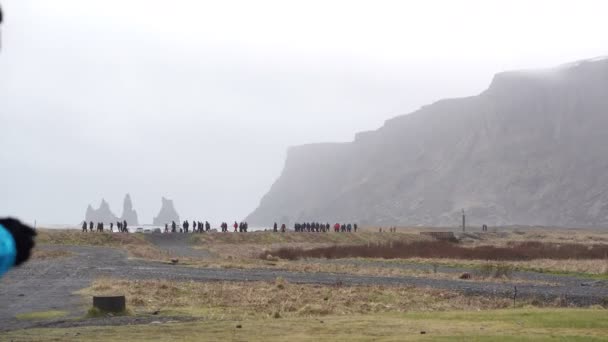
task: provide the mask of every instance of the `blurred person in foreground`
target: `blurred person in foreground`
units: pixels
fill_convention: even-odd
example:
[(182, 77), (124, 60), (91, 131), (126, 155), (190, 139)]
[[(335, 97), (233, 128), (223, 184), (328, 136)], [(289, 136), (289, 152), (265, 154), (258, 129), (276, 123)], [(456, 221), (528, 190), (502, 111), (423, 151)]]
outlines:
[(19, 266), (29, 259), (32, 250), (35, 244), (34, 239), (36, 235), (35, 230), (16, 219), (12, 218), (4, 218), (0, 220), (0, 277), (13, 267)]

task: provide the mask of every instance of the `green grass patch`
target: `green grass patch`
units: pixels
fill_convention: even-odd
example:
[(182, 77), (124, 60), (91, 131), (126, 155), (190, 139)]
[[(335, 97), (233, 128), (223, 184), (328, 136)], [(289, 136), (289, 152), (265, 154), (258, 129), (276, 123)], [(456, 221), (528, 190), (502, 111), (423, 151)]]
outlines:
[(66, 316), (68, 312), (56, 310), (50, 310), (48, 311), (42, 311), (34, 312), (19, 314), (15, 316), (17, 319), (24, 320), (45, 320), (54, 319)]
[(526, 327), (541, 328), (561, 328), (584, 329), (608, 329), (608, 310), (600, 309), (531, 309), (525, 308), (523, 309), (495, 310), (490, 311), (470, 312), (465, 313), (459, 312), (412, 313), (405, 314), (408, 319), (418, 319), (425, 320), (430, 319), (437, 320), (456, 321), (469, 320), (477, 322), (504, 322), (512, 324), (525, 325)]
[(124, 311), (118, 312), (106, 312), (97, 308), (93, 307), (87, 311), (86, 318), (94, 318), (112, 316), (129, 316), (133, 314), (128, 310), (128, 309)]
[(516, 309), (512, 310), (491, 310), (479, 312), (467, 311), (454, 311), (438, 313), (406, 313), (335, 315), (303, 318), (258, 318), (244, 319), (206, 318), (197, 322), (115, 326), (33, 329), (0, 333), (0, 340), (55, 341), (88, 341), (111, 340), (140, 341), (200, 341), (204, 340), (223, 341), (302, 341), (319, 340), (326, 341), (523, 341), (608, 341), (607, 311), (599, 309)]

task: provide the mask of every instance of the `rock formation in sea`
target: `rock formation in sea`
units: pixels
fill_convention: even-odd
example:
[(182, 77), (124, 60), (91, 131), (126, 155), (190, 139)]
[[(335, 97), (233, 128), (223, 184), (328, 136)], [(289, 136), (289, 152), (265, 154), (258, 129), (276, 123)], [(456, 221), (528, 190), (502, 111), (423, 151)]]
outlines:
[(162, 226), (166, 224), (171, 224), (172, 220), (179, 224), (179, 216), (174, 206), (173, 201), (162, 197), (162, 201), (161, 208), (157, 216), (153, 220), (153, 224)]
[(115, 214), (111, 210), (108, 203), (103, 198), (98, 209), (94, 209), (90, 204), (87, 208), (85, 216), (85, 220), (88, 222), (95, 222), (93, 223), (101, 222), (109, 224), (111, 222), (116, 222), (119, 220)]
[(130, 194), (126, 194), (126, 195), (123, 202), (123, 212), (120, 220), (127, 221), (128, 225), (139, 225), (137, 212), (133, 209), (133, 206)]

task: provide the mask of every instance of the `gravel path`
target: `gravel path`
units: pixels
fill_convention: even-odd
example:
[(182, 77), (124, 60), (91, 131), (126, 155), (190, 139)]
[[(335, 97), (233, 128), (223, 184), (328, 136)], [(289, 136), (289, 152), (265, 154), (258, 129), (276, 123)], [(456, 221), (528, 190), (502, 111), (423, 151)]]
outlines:
[[(39, 311), (60, 310), (68, 312), (68, 318), (82, 317), (91, 304), (73, 293), (90, 285), (94, 279), (105, 276), (129, 279), (154, 279), (212, 281), (272, 281), (279, 276), (292, 283), (307, 283), (322, 284), (407, 286), (428, 287), (459, 291), (466, 294), (512, 297), (514, 288), (512, 284), (409, 277), (383, 277), (326, 273), (301, 273), (282, 270), (258, 269), (225, 269), (199, 268), (128, 259), (124, 251), (111, 248), (75, 246), (45, 246), (46, 249), (68, 250), (74, 254), (68, 257), (45, 260), (36, 260), (6, 274), (0, 281), (0, 328), (5, 330), (38, 326), (42, 322), (17, 320), (14, 315)], [(590, 280), (571, 277), (558, 276), (525, 272), (530, 277), (559, 284), (555, 286), (517, 283), (518, 297), (533, 297), (546, 300), (561, 298), (571, 305), (588, 305), (602, 303), (608, 296), (608, 286), (580, 286)], [(374, 267), (387, 267), (382, 262)]]
[(214, 255), (208, 251), (205, 250), (192, 248), (192, 242), (193, 234), (145, 234), (145, 238), (150, 242), (160, 249), (168, 253), (169, 255), (177, 257), (187, 257), (203, 259), (215, 257)]

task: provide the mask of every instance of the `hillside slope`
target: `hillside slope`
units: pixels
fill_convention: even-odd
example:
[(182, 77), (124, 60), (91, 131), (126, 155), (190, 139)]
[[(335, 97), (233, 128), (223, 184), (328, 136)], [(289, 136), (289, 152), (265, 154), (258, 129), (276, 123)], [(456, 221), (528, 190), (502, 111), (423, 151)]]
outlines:
[(247, 219), (252, 224), (268, 224), (277, 220), (356, 221), (366, 224), (457, 225), (461, 209), (466, 209), (470, 224), (600, 225), (608, 227), (608, 59), (595, 59), (544, 70), (507, 72), (496, 75), (488, 89), (477, 96), (439, 101), (410, 114), (388, 120), (379, 130), (356, 134), (354, 142), (307, 145), (290, 148), (283, 172), (256, 209)]

